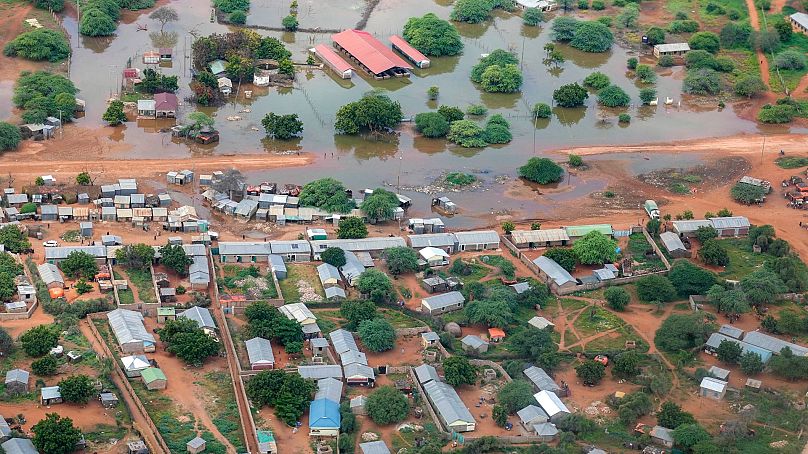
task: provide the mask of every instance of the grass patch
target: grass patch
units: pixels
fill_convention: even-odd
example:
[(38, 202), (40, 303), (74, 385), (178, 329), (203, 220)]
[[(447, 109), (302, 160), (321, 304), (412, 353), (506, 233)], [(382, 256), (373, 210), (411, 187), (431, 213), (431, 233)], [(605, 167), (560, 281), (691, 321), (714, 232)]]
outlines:
[[(803, 410), (797, 410), (790, 404), (796, 400), (795, 396), (791, 396), (783, 394), (773, 394), (766, 392), (742, 392), (741, 399), (742, 405), (751, 404), (755, 406), (757, 410), (755, 421), (759, 423), (785, 430), (794, 433), (800, 432), (808, 422), (808, 413)], [(784, 434), (778, 432), (778, 436), (782, 437)]]
[(808, 157), (787, 156), (783, 156), (776, 159), (775, 161), (778, 166), (784, 169), (793, 169), (805, 167), (808, 167)]
[(649, 256), (645, 255), (646, 251), (652, 249), (645, 237), (642, 233), (634, 233), (629, 236), (628, 252), (631, 253), (633, 261), (636, 263), (635, 270), (650, 270), (663, 269), (664, 265), (661, 259), (657, 255)]
[(622, 321), (618, 316), (599, 307), (595, 306), (584, 310), (578, 317), (574, 323), (577, 332), (584, 338), (586, 338), (605, 331), (622, 327), (626, 324)]
[(590, 304), (581, 300), (569, 298), (561, 298), (559, 299), (562, 309), (567, 312), (573, 312), (577, 310), (582, 309)]
[[(465, 271), (462, 273), (458, 271), (458, 267), (454, 265), (450, 267), (449, 271), (450, 275), (458, 277), (465, 285), (470, 282), (479, 281), (484, 278), (489, 274), (489, 269), (479, 264), (463, 261), (465, 264)], [(453, 264), (463, 259), (457, 258)]]
[(142, 302), (148, 304), (157, 304), (151, 273), (149, 270), (142, 270), (126, 268), (125, 272), (131, 284), (137, 288), (139, 297)]
[(378, 313), (392, 325), (395, 329), (406, 328), (413, 328), (423, 326), (426, 324), (420, 320), (416, 319), (396, 310), (383, 308), (378, 310)]
[(215, 396), (214, 401), (210, 403), (212, 408), (208, 409), (219, 432), (236, 448), (236, 452), (246, 452), (245, 443), (242, 437), (238, 407), (229, 374), (222, 372), (212, 372), (205, 375), (203, 386)]
[[(648, 344), (640, 337), (632, 327), (627, 324), (619, 328), (615, 332), (596, 339), (586, 344), (586, 351), (590, 352), (605, 351), (621, 351), (625, 350), (625, 345), (626, 341), (636, 341), (636, 351), (643, 353), (647, 352), (649, 348)], [(616, 336), (611, 335), (616, 333)]]
[(761, 267), (770, 256), (763, 253), (754, 253), (747, 239), (732, 239), (719, 240), (720, 244), (725, 247), (730, 257), (730, 261), (725, 270), (719, 273), (719, 276), (733, 280), (738, 280)]
[(134, 293), (129, 289), (124, 290), (118, 290), (119, 303), (123, 305), (130, 304), (135, 304)]
[(106, 424), (98, 424), (90, 432), (82, 432), (86, 440), (93, 443), (106, 443), (113, 439), (120, 440), (126, 436), (127, 430), (122, 427), (118, 427)]
[(445, 180), (446, 183), (453, 186), (466, 186), (472, 184), (478, 180), (474, 175), (460, 172), (451, 172), (446, 175)]
[(60, 236), (60, 240), (67, 242), (79, 242), (81, 238), (79, 230), (69, 230), (65, 232)]
[(323, 300), (324, 298), (324, 291), (321, 284), (315, 267), (311, 265), (295, 264), (287, 264), (287, 278), (278, 282), (281, 289), (282, 296), (287, 303), (294, 302), (299, 302), (301, 297), (300, 291), (298, 287), (298, 281), (306, 281)]

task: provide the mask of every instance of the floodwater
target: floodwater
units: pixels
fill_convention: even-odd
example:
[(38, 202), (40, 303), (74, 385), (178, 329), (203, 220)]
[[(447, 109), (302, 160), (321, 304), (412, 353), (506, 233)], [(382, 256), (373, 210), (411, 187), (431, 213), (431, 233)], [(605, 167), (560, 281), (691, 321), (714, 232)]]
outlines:
[[(654, 107), (633, 105), (625, 109), (600, 109), (593, 93), (583, 109), (556, 108), (552, 119), (533, 121), (529, 110), (536, 101), (552, 104), (552, 92), (561, 85), (582, 80), (594, 70), (603, 71), (637, 103), (640, 86), (626, 76), (625, 61), (639, 52), (616, 46), (606, 54), (587, 54), (563, 45), (559, 46), (567, 61), (559, 69), (545, 65), (543, 45), (550, 41), (549, 22), (542, 27), (524, 27), (519, 16), (499, 11), (488, 24), (458, 25), (465, 47), (461, 56), (433, 58), (431, 68), (415, 70), (412, 77), (380, 81), (370, 80), (356, 73), (351, 81), (343, 81), (319, 69), (299, 69), (294, 88), (259, 88), (246, 85), (225, 106), (199, 109), (214, 117), (222, 138), (219, 144), (204, 146), (174, 141), (160, 130), (171, 125), (145, 120), (110, 129), (110, 139), (132, 144), (128, 157), (154, 158), (212, 154), (308, 152), (317, 159), (308, 167), (249, 173), (250, 180), (304, 183), (324, 175), (333, 175), (355, 189), (385, 185), (409, 187), (427, 185), (445, 171), (465, 171), (478, 174), (485, 183), (478, 192), (450, 194), (467, 217), (483, 217), (503, 211), (544, 212), (557, 204), (605, 188), (606, 181), (569, 179), (570, 191), (520, 201), (506, 196), (501, 188), (514, 186), (493, 181), (500, 176), (515, 177), (516, 169), (531, 156), (562, 147), (668, 141), (743, 133), (767, 132), (755, 123), (739, 119), (731, 110), (682, 102), (681, 87), (684, 68), (678, 67), (659, 77), (656, 86), (660, 99), (674, 98), (674, 105)], [(510, 120), (514, 140), (508, 145), (480, 149), (463, 149), (439, 140), (419, 137), (406, 122), (397, 136), (379, 140), (334, 134), (333, 125), (336, 109), (376, 87), (388, 90), (391, 97), (401, 103), (406, 118), (444, 104), (465, 108), (478, 103)], [(86, 127), (100, 127), (106, 101), (116, 90), (128, 59), (142, 69), (142, 52), (156, 48), (147, 31), (138, 31), (138, 24), (147, 25), (152, 33), (160, 26), (142, 13), (127, 13), (119, 25), (117, 36), (110, 38), (78, 37), (74, 17), (64, 21), (74, 49), (70, 76), (87, 102), (87, 116), (76, 122)], [(190, 95), (190, 50), (193, 37), (229, 31), (227, 26), (210, 22), (210, 8), (199, 7), (200, 0), (179, 0), (169, 3), (180, 12), (180, 23), (166, 25), (166, 31), (177, 33), (173, 63), (162, 72), (180, 77), (180, 100)], [(520, 94), (487, 94), (478, 89), (467, 77), (481, 55), (500, 48), (519, 55), (525, 80)], [(399, 0), (380, 0), (365, 28), (384, 42), (391, 33), (399, 34), (408, 17), (432, 12), (447, 19), (452, 8), (446, 0), (406, 3)], [(361, 18), (364, 5), (356, 0), (326, 4), (309, 0), (300, 0), (298, 9), (301, 27), (330, 29), (351, 27)], [(260, 121), (267, 112), (298, 114), (305, 126), (302, 138), (286, 142), (266, 139)], [(261, 35), (278, 37), (292, 50), (294, 62), (305, 62), (308, 48), (332, 41), (326, 33), (286, 33), (257, 30)], [(247, 24), (277, 27), (288, 12), (288, 0), (253, 0)], [(419, 215), (428, 215), (428, 196), (404, 192), (415, 198)], [(429, 101), (425, 92), (432, 85), (440, 88), (439, 102)], [(617, 124), (616, 116), (624, 111), (632, 115), (631, 125)], [(180, 118), (196, 110), (194, 105), (182, 101)], [(252, 90), (250, 100), (242, 92)]]

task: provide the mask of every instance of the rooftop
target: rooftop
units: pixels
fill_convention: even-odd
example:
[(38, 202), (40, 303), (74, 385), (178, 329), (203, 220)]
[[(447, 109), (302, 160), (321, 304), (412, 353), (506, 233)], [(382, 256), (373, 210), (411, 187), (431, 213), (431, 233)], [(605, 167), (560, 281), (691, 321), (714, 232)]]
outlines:
[(524, 373), (527, 377), (538, 389), (553, 392), (558, 391), (561, 389), (551, 377), (541, 368), (534, 366), (532, 366), (524, 370)]
[(575, 283), (576, 281), (570, 273), (553, 260), (544, 256), (540, 256), (532, 262), (539, 267), (539, 269), (543, 272), (559, 286), (563, 285), (570, 282)]
[(689, 44), (685, 42), (679, 43), (672, 43), (658, 44), (654, 46), (659, 52), (686, 52), (690, 50)]
[(333, 35), (332, 38), (339, 46), (343, 48), (370, 70), (373, 74), (380, 74), (392, 69), (397, 68), (412, 69), (412, 66), (405, 61), (368, 32), (357, 30), (349, 29)]
[(274, 354), (272, 348), (271, 342), (265, 338), (255, 337), (244, 342), (247, 350), (250, 365), (262, 363), (267, 364), (274, 364), (275, 362)]
[(429, 309), (433, 310), (447, 307), (465, 302), (463, 295), (457, 291), (449, 292), (424, 298), (422, 301)]
[(515, 230), (511, 232), (511, 237), (515, 243), (519, 244), (524, 243), (544, 243), (549, 242), (570, 241), (566, 229), (558, 229), (534, 230)]

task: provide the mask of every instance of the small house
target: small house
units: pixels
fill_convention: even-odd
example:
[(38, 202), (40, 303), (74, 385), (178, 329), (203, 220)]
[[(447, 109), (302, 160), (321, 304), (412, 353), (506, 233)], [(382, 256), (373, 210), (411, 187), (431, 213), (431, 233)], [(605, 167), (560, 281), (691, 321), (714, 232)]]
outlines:
[(158, 307), (157, 310), (157, 318), (158, 324), (163, 324), (170, 320), (176, 320), (176, 307)]
[[(54, 186), (56, 183), (56, 179), (51, 175), (44, 175), (42, 176), (41, 176), (44, 186)], [(55, 122), (53, 122), (58, 124), (59, 120), (54, 118)]]
[(310, 345), (312, 352), (314, 356), (323, 356), (328, 348), (329, 344), (328, 345), (328, 340), (324, 338), (317, 337), (310, 339)]
[(36, 302), (37, 298), (36, 297), (36, 289), (31, 285), (17, 285), (17, 293), (20, 299), (21, 300), (26, 303), (31, 303)]
[(92, 222), (81, 222), (80, 225), (80, 233), (82, 237), (87, 238), (91, 238), (93, 235), (93, 226)]
[(476, 422), (468, 408), (459, 396), (453, 387), (443, 382), (435, 380), (431, 380), (423, 385), (424, 392), (438, 417), (446, 428), (450, 431), (459, 432), (463, 432), (474, 431), (476, 427)]
[(728, 383), (725, 381), (710, 377), (704, 377), (701, 382), (699, 390), (699, 395), (703, 397), (707, 397), (718, 400), (722, 400), (727, 391)]
[(325, 229), (319, 228), (311, 228), (306, 230), (307, 238), (310, 240), (327, 240), (327, 233)]
[(674, 442), (673, 437), (672, 430), (661, 426), (654, 426), (649, 434), (653, 442), (668, 448), (672, 448)]
[(439, 341), (439, 335), (431, 330), (427, 332), (421, 334), (422, 347), (427, 348), (436, 345)]
[(683, 56), (690, 51), (689, 43), (684, 42), (678, 43), (666, 43), (654, 45), (653, 50), (654, 56), (658, 59), (664, 56), (670, 56), (672, 57)]
[(390, 454), (390, 451), (385, 442), (381, 440), (376, 441), (368, 442), (358, 444), (362, 454)]
[(64, 288), (64, 278), (60, 270), (56, 264), (44, 263), (37, 266), (37, 269), (40, 277), (48, 289), (57, 288)]
[(544, 423), (549, 421), (549, 416), (538, 406), (532, 404), (516, 412), (524, 429), (528, 431), (532, 431), (534, 425)]
[(160, 53), (156, 51), (147, 51), (143, 53), (142, 59), (144, 64), (150, 64), (154, 65), (159, 64), (160, 60)]
[(476, 231), (458, 232), (454, 233), (457, 245), (457, 250), (462, 251), (470, 251), (493, 250), (498, 249), (500, 241), (499, 234), (495, 231), (489, 230), (487, 231)]
[(149, 450), (147, 446), (143, 440), (136, 440), (128, 443), (127, 446), (127, 454), (149, 454)]
[(275, 365), (275, 360), (271, 342), (265, 338), (255, 337), (244, 342), (247, 350), (251, 370), (256, 370), (273, 369)]
[(555, 393), (544, 390), (541, 390), (533, 396), (548, 416), (551, 422), (556, 422), (564, 418), (571, 413), (567, 407)]
[(90, 197), (88, 193), (79, 193), (77, 196), (77, 202), (80, 204), (84, 205), (89, 204), (90, 201)]
[(8, 194), (6, 197), (7, 204), (11, 207), (15, 207), (18, 208), (25, 204), (29, 202), (28, 196), (25, 192), (21, 194)]
[(337, 286), (329, 287), (324, 289), (325, 296), (327, 301), (332, 302), (337, 302), (345, 300), (347, 297), (345, 290)]
[(489, 341), (492, 342), (498, 342), (502, 341), (505, 337), (505, 333), (502, 329), (498, 328), (489, 328), (488, 331)]
[(268, 257), (270, 268), (276, 279), (280, 281), (281, 280), (286, 279), (288, 273), (286, 265), (281, 256), (272, 254)]
[(539, 276), (547, 282), (551, 288), (557, 291), (571, 289), (577, 287), (577, 282), (571, 274), (552, 259), (545, 256), (541, 256), (531, 262), (537, 267)]
[(7, 313), (25, 313), (27, 310), (27, 304), (22, 301), (17, 301), (13, 302), (8, 302), (3, 304)]
[(366, 415), (367, 413), (366, 409), (367, 397), (361, 395), (355, 397), (351, 399), (349, 403), (351, 412), (357, 415)]
[(147, 99), (137, 100), (137, 111), (139, 117), (150, 118), (155, 118), (156, 114), (156, 103), (153, 99), (151, 100)]
[(761, 381), (756, 379), (748, 378), (745, 384), (746, 388), (756, 392), (760, 390), (762, 385)]
[(213, 318), (210, 312), (207, 308), (196, 306), (192, 306), (192, 307), (178, 314), (177, 317), (187, 318), (195, 321), (198, 327), (204, 329), (217, 329)]
[(101, 209), (101, 220), (104, 221), (113, 221), (113, 222), (117, 220), (117, 211), (115, 207), (111, 206), (103, 206)]
[(334, 437), (338, 436), (341, 420), (338, 403), (328, 399), (322, 398), (311, 401), (309, 408), (309, 422), (310, 436), (321, 436)]
[(557, 394), (561, 391), (561, 387), (541, 368), (534, 366), (532, 366), (524, 370), (524, 373), (533, 385), (537, 391), (546, 391)]
[(232, 93), (232, 89), (233, 85), (231, 80), (226, 77), (221, 77), (217, 79), (218, 89), (223, 95), (228, 96)]
[(130, 199), (130, 207), (134, 209), (137, 208), (144, 208), (145, 206), (145, 195), (143, 194), (136, 194), (129, 195)]
[(796, 12), (788, 16), (793, 29), (804, 34), (808, 33), (808, 14), (801, 12)]
[(437, 275), (433, 276), (422, 280), (421, 287), (429, 293), (431, 294), (445, 292), (450, 289), (447, 280)]
[(441, 381), (436, 368), (428, 364), (422, 364), (412, 369), (419, 383), (423, 385), (431, 381)]
[(218, 59), (213, 61), (208, 64), (210, 71), (214, 76), (219, 76), (226, 73), (226, 66), (227, 62), (223, 60)]
[(462, 309), (465, 301), (465, 299), (461, 293), (456, 291), (446, 293), (432, 296), (422, 299), (421, 306), (421, 311), (431, 315), (436, 315)]
[(527, 248), (531, 249), (540, 248), (547, 248), (555, 246), (566, 246), (570, 243), (570, 239), (565, 229), (557, 229), (525, 230), (514, 230), (509, 235), (512, 242), (517, 248)]
[(165, 287), (159, 289), (161, 303), (171, 303), (176, 302), (176, 288)]
[(533, 431), (541, 442), (548, 442), (552, 441), (557, 437), (559, 432), (555, 425), (548, 422), (536, 424), (533, 427)]
[(52, 205), (48, 204), (49, 205), (41, 205), (40, 210), (40, 217), (41, 221), (45, 222), (56, 221), (58, 220), (58, 210), (56, 205)]
[(474, 335), (468, 335), (461, 339), (462, 349), (467, 352), (474, 353), (478, 354), (487, 352), (489, 344), (478, 336)]
[(419, 255), (424, 264), (431, 267), (435, 267), (444, 266), (449, 264), (449, 254), (445, 250), (435, 247), (425, 247), (419, 251)]
[(121, 360), (124, 371), (127, 377), (131, 378), (140, 377), (142, 371), (152, 366), (151, 365), (148, 359), (145, 355), (133, 355), (120, 358)]
[(675, 232), (666, 232), (660, 233), (659, 237), (668, 253), (674, 258), (688, 258), (691, 256), (691, 252), (687, 249), (679, 236)]
[(115, 394), (110, 392), (104, 393), (99, 393), (99, 400), (104, 408), (110, 409), (115, 408), (118, 404), (118, 399)]
[(171, 61), (173, 57), (173, 49), (164, 47), (165, 48), (159, 48), (158, 50), (161, 62), (162, 61)]
[(206, 446), (206, 442), (202, 437), (197, 436), (191, 440), (186, 443), (186, 449), (188, 453), (193, 454), (197, 454), (205, 450)]
[(26, 438), (11, 438), (4, 442), (0, 446), (5, 453), (10, 454), (38, 454), (38, 451), (31, 440)]
[(62, 403), (63, 399), (61, 395), (59, 386), (52, 386), (50, 387), (45, 387), (41, 388), (41, 392), (40, 401), (42, 405), (47, 406)]
[(431, 204), (432, 206), (436, 207), (448, 215), (452, 215), (458, 212), (458, 206), (447, 197), (444, 196), (442, 197), (433, 198)]
[(514, 284), (511, 284), (510, 287), (514, 289), (515, 292), (519, 295), (531, 289), (531, 285), (527, 282), (518, 282)]
[(731, 371), (716, 366), (712, 366), (708, 369), (708, 373), (715, 378), (723, 381), (727, 381)]
[(342, 280), (338, 269), (332, 265), (327, 263), (323, 263), (317, 267), (318, 275), (322, 285), (325, 288), (339, 286)]
[(150, 390), (161, 390), (166, 388), (167, 383), (167, 379), (165, 375), (160, 368), (153, 367), (149, 367), (141, 371), (141, 376), (146, 388)]
[(21, 369), (11, 369), (6, 374), (4, 383), (5, 387), (5, 391), (7, 395), (13, 396), (27, 393), (29, 389), (29, 381), (30, 375), (28, 371)]

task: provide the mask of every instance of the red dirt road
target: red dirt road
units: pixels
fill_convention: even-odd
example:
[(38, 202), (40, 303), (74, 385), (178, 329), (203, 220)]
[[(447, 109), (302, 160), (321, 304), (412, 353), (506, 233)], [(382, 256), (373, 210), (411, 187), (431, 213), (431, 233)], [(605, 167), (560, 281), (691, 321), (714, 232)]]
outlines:
[[(766, 86), (770, 86), (770, 73), (768, 61), (765, 56), (762, 50), (758, 49), (756, 52), (757, 58), (760, 64), (761, 77)], [(749, 13), (749, 17), (752, 28), (757, 32), (760, 32), (760, 21), (758, 13), (753, 0), (746, 0), (746, 5)]]

